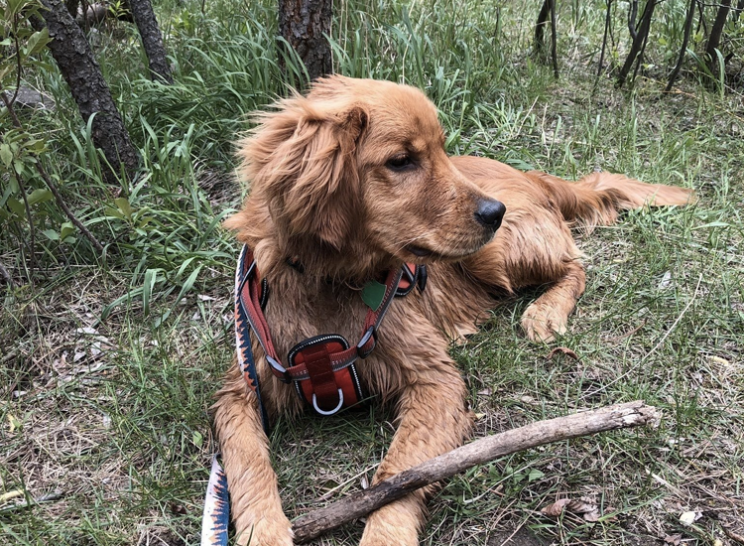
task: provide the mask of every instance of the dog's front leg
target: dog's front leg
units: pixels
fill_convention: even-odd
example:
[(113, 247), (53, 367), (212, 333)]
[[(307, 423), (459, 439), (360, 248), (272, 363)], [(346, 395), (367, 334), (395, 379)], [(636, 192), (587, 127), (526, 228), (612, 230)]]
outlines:
[[(399, 405), (399, 425), (389, 449), (374, 478), (375, 483), (457, 447), (468, 437), (472, 427), (472, 414), (466, 407), (466, 387), (454, 363), (443, 359), (440, 365), (417, 375), (417, 380), (410, 383), (403, 393)], [(418, 544), (418, 534), (424, 522), (426, 511), (426, 499), (434, 490), (434, 485), (419, 490), (372, 513), (368, 518), (360, 546), (414, 546)]]
[(228, 383), (218, 394), (218, 400), (214, 406), (214, 421), (221, 448), (223, 465), (227, 478), (231, 504), (231, 510), (237, 538), (237, 544), (256, 546), (291, 546), (293, 542), (290, 522), (283, 512), (278, 490), (277, 479), (270, 463), (268, 440), (262, 428), (256, 397), (247, 391), (241, 377)]

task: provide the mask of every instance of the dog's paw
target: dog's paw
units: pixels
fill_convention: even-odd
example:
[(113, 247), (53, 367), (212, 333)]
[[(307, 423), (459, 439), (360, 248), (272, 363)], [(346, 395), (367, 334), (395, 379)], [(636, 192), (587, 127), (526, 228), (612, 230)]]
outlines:
[(566, 333), (568, 317), (560, 311), (548, 306), (542, 305), (538, 303), (532, 303), (525, 311), (521, 320), (521, 324), (527, 336), (531, 341), (536, 342), (549, 343), (555, 340), (555, 335), (562, 335)]
[(293, 546), (293, 535), (291, 529), (291, 523), (282, 513), (282, 517), (270, 520), (267, 518), (262, 519), (254, 525), (252, 525), (241, 532), (236, 534), (236, 544), (240, 546)]

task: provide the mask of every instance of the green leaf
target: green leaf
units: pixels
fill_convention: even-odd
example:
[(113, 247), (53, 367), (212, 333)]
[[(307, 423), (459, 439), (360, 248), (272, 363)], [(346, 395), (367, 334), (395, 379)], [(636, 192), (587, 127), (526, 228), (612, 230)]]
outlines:
[(42, 153), (46, 148), (46, 142), (41, 139), (33, 139), (26, 142), (25, 146), (26, 150), (33, 153), (38, 154)]
[(51, 191), (47, 189), (40, 189), (42, 188), (34, 190), (27, 198), (28, 202), (30, 206), (47, 201), (54, 199)]
[(25, 206), (22, 202), (17, 199), (13, 198), (8, 198), (7, 205), (10, 210), (22, 219), (25, 219), (26, 213)]
[(55, 230), (51, 229), (45, 229), (47, 230), (42, 230), (42, 233), (48, 238), (53, 241), (59, 241), (60, 237), (59, 233)]
[(16, 15), (20, 13), (25, 7), (29, 5), (34, 4), (34, 0), (8, 0), (7, 3), (6, 14), (7, 20), (11, 19)]
[(76, 229), (74, 225), (70, 222), (64, 222), (61, 226), (59, 236), (61, 240), (65, 240), (69, 236), (75, 233)]
[(112, 310), (124, 302), (128, 301), (132, 298), (137, 297), (142, 291), (142, 287), (139, 287), (127, 293), (126, 293), (115, 300), (105, 307), (103, 309), (101, 313), (101, 321), (105, 321), (108, 317)]
[(193, 287), (198, 276), (203, 266), (200, 265), (191, 273), (183, 285), (174, 304), (174, 306), (182, 299), (184, 295), (188, 293)]
[(4, 142), (0, 147), (0, 158), (6, 167), (10, 167), (13, 159), (13, 154), (8, 144)]
[(528, 477), (528, 482), (532, 482), (543, 478), (544, 477), (544, 473), (537, 469), (533, 469), (529, 472)]
[(117, 209), (115, 209), (111, 207), (104, 207), (104, 212), (107, 217), (112, 217), (120, 219), (124, 220), (123, 219), (125, 218), (121, 211)]
[(127, 198), (118, 198), (114, 200), (114, 202), (124, 214), (126, 218), (131, 219), (133, 211), (129, 202)]
[(157, 279), (157, 274), (160, 269), (147, 269), (145, 273), (143, 286), (142, 289), (142, 293), (143, 311), (145, 316), (148, 316), (150, 311), (150, 303), (152, 296), (152, 292)]
[(40, 52), (52, 40), (49, 35), (48, 30), (45, 26), (41, 31), (34, 32), (29, 38), (25, 49), (26, 51), (26, 55), (31, 55)]

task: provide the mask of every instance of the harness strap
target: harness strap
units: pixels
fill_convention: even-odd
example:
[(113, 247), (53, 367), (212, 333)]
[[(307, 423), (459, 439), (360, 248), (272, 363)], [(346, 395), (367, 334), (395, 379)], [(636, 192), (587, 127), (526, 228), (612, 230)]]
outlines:
[(424, 267), (406, 263), (402, 268), (389, 270), (383, 285), (378, 285), (384, 292), (379, 300), (375, 301), (376, 308), (368, 307), (359, 341), (351, 347), (343, 337), (333, 335), (319, 336), (304, 341), (293, 348), (285, 366), (277, 354), (263, 310), (266, 301), (268, 285), (265, 280), (261, 281), (251, 249), (244, 244), (238, 263), (236, 274), (236, 331), (238, 350), (238, 360), (247, 383), (252, 390), (257, 393), (264, 429), (268, 432), (268, 419), (261, 402), (259, 386), (251, 349), (249, 331), (253, 331), (265, 354), (273, 373), (282, 381), (288, 383), (295, 382), (298, 394), (320, 414), (332, 414), (342, 408), (356, 404), (362, 397), (357, 373), (353, 365), (357, 359), (364, 359), (374, 350), (377, 340), (377, 332), (395, 296), (406, 296), (417, 284), (421, 290), (425, 281)]

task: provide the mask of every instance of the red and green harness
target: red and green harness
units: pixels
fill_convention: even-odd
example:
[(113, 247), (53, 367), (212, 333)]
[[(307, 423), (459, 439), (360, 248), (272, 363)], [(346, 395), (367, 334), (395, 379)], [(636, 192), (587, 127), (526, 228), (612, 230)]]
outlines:
[[(235, 321), (236, 349), (239, 368), (248, 386), (256, 394), (264, 432), (270, 434), (270, 423), (261, 397), (260, 386), (252, 349), (251, 330), (262, 347), (272, 372), (284, 383), (293, 383), (297, 394), (320, 415), (333, 415), (343, 408), (355, 405), (364, 397), (355, 364), (357, 360), (367, 358), (376, 347), (378, 330), (394, 298), (408, 295), (416, 286), (423, 292), (427, 281), (426, 267), (406, 263), (399, 269), (388, 270), (384, 282), (370, 281), (362, 289), (362, 299), (368, 308), (359, 341), (352, 347), (343, 336), (336, 334), (324, 334), (309, 338), (295, 345), (289, 352), (286, 367), (281, 361), (274, 346), (266, 319), (263, 312), (269, 296), (268, 280), (261, 278), (251, 249), (245, 244), (239, 257), (235, 280)], [(221, 546), (227, 544), (227, 528), (229, 517), (229, 506), (225, 474), (215, 456), (205, 501), (202, 530), (202, 546)], [(301, 266), (290, 262), (291, 266), (301, 272)]]

